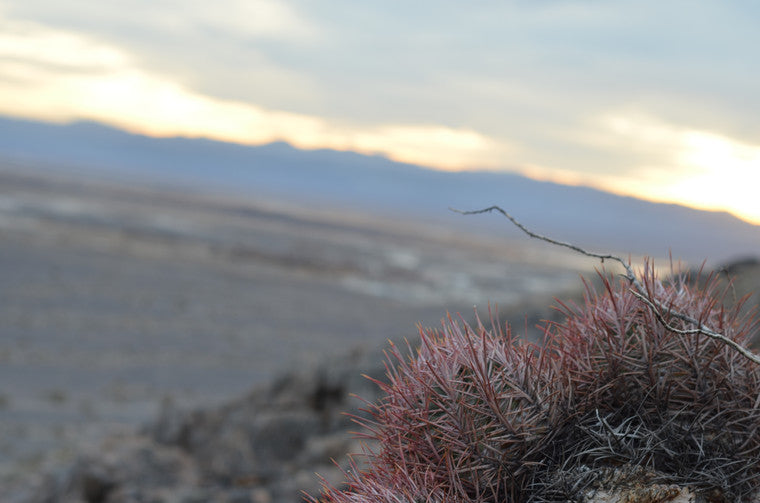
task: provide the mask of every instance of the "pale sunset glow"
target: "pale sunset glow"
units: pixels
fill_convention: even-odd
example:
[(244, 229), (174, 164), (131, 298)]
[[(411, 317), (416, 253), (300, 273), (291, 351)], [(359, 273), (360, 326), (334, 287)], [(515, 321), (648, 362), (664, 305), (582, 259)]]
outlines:
[(618, 193), (628, 194), (656, 201), (677, 202), (705, 210), (728, 211), (751, 223), (760, 224), (760, 204), (756, 190), (760, 185), (760, 144), (744, 143), (713, 132), (689, 130), (638, 115), (625, 116), (621, 115), (603, 119), (622, 147), (623, 142), (636, 145), (641, 150), (657, 153), (659, 165), (642, 165), (640, 170), (623, 180), (606, 180), (601, 186)]
[(726, 201), (730, 200), (730, 210), (740, 217), (753, 223), (760, 224), (760, 198), (757, 191), (760, 186), (760, 143), (752, 145), (737, 142), (717, 134), (698, 132), (685, 133), (683, 149), (677, 160), (682, 166), (694, 169), (695, 175), (682, 178), (667, 192), (662, 196), (682, 201), (693, 206), (707, 209), (718, 210), (726, 207)]
[[(221, 1), (213, 4), (164, 0), (134, 4), (128, 10), (77, 0), (63, 4), (41, 0), (18, 0), (0, 4), (0, 115), (56, 122), (92, 120), (145, 135), (197, 137), (253, 145), (284, 141), (303, 149), (332, 149), (382, 155), (400, 161), (445, 170), (503, 170), (572, 185), (588, 185), (648, 199), (728, 212), (760, 225), (760, 206), (754, 193), (760, 184), (760, 104), (755, 97), (759, 76), (745, 71), (755, 31), (743, 9), (710, 0), (697, 9), (683, 1), (670, 4), (623, 2), (616, 6), (585, 1), (466, 4), (422, 2), (401, 15), (377, 2), (317, 6), (300, 0)], [(651, 19), (682, 19), (693, 31), (663, 22), (652, 24)]]

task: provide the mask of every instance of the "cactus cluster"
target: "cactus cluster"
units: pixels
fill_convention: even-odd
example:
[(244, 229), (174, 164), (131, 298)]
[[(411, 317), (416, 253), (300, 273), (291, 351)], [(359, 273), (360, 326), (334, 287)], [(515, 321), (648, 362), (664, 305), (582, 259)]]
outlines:
[(366, 452), (366, 468), (350, 470), (344, 488), (326, 486), (318, 500), (337, 503), (392, 502), (523, 502), (584, 501), (603, 486), (613, 472), (617, 484), (640, 482), (688, 486), (698, 497), (712, 501), (748, 501), (757, 495), (760, 467), (760, 368), (731, 348), (700, 333), (691, 333), (692, 326), (669, 313), (684, 313), (743, 345), (756, 327), (752, 317), (740, 316), (738, 309), (725, 309), (714, 282), (694, 288), (684, 276), (664, 282), (647, 266), (640, 276), (648, 295), (666, 309), (658, 315), (633, 293), (627, 280), (617, 282), (604, 275), (598, 292), (589, 285), (582, 305), (561, 305), (565, 320), (544, 326), (545, 340), (540, 344), (525, 343), (497, 323), (469, 325), (449, 317), (439, 330), (422, 329), (420, 346), (409, 356), (394, 346), (389, 350), (388, 381), (381, 384), (385, 397), (369, 407), (370, 419), (363, 422), (366, 437), (376, 442), (377, 449)]

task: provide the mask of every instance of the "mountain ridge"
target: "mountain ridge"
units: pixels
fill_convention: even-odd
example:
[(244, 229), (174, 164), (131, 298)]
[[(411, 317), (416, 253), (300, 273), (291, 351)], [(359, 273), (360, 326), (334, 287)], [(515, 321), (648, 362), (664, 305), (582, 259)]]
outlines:
[(297, 201), (304, 205), (330, 206), (348, 211), (379, 213), (399, 218), (419, 218), (479, 232), (517, 234), (499, 217), (463, 217), (453, 214), (446, 208), (473, 209), (499, 204), (536, 232), (585, 246), (659, 256), (672, 255), (692, 261), (725, 261), (760, 253), (760, 228), (725, 212), (702, 211), (671, 203), (656, 203), (628, 196), (622, 196), (585, 186), (570, 186), (548, 181), (534, 180), (516, 173), (485, 171), (447, 172), (393, 161), (381, 156), (323, 149), (303, 151), (283, 142), (251, 146), (187, 137), (157, 138), (127, 132), (91, 121), (53, 124), (0, 117), (0, 158), (30, 166), (43, 166), (67, 173), (161, 184), (169, 187), (219, 191), (256, 198)]

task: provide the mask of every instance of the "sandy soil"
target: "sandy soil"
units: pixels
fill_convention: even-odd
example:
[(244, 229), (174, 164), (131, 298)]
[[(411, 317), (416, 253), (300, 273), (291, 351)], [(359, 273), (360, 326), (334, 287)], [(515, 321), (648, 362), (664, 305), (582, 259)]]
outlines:
[(579, 286), (577, 270), (597, 265), (529, 240), (513, 242), (461, 234), (444, 228), (323, 210), (300, 209), (281, 201), (244, 201), (140, 187), (112, 186), (70, 179), (13, 174), (0, 171), (0, 475), (67, 457), (75, 445), (148, 421), (168, 399), (186, 408), (226, 400), (296, 365), (307, 365), (330, 354), (343, 354), (356, 345), (379, 346), (389, 339), (415, 335), (415, 324), (436, 325), (448, 310), (471, 318), (474, 304), (484, 311), (490, 301), (507, 311)]

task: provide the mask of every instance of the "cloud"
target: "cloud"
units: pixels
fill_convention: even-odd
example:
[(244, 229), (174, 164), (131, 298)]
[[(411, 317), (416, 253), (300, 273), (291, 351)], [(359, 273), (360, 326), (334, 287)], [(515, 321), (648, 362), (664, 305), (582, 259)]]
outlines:
[(0, 17), (0, 62), (7, 66), (15, 62), (21, 65), (54, 67), (60, 70), (71, 70), (83, 72), (105, 68), (114, 68), (127, 64), (127, 58), (122, 52), (110, 47), (94, 43), (81, 35), (60, 30), (46, 29), (32, 23), (6, 21)]
[(421, 124), (358, 126), (350, 124), (335, 124), (321, 117), (269, 109), (246, 102), (220, 99), (188, 89), (165, 76), (153, 74), (140, 68), (129, 54), (91, 37), (28, 23), (15, 23), (4, 19), (0, 36), (0, 113), (60, 122), (81, 119), (97, 120), (135, 132), (158, 136), (177, 136), (204, 137), (247, 144), (258, 144), (283, 140), (301, 148), (329, 148), (387, 155), (396, 160), (451, 169), (494, 167), (500, 163), (504, 150), (498, 143), (472, 130)]
[(0, 13), (19, 18), (30, 18), (67, 29), (97, 33), (101, 35), (131, 32), (133, 40), (142, 37), (152, 38), (151, 32), (160, 33), (166, 36), (185, 36), (205, 32), (218, 37), (264, 38), (282, 40), (305, 40), (320, 35), (317, 26), (303, 16), (287, 0), (220, 0), (213, 2), (198, 0), (153, 0), (149, 2), (135, 1), (92, 2), (88, 0), (68, 0), (64, 2), (51, 2), (47, 0), (19, 0), (6, 2)]
[[(290, 40), (299, 39), (312, 39), (318, 35), (319, 31), (316, 26), (308, 21), (287, 3), (281, 0), (228, 0), (222, 8), (214, 2), (202, 0), (193, 2), (186, 18), (196, 27), (212, 27), (220, 33), (230, 33), (244, 37), (261, 37)], [(164, 15), (176, 18), (178, 12), (188, 12), (188, 2), (184, 0), (163, 0)]]

